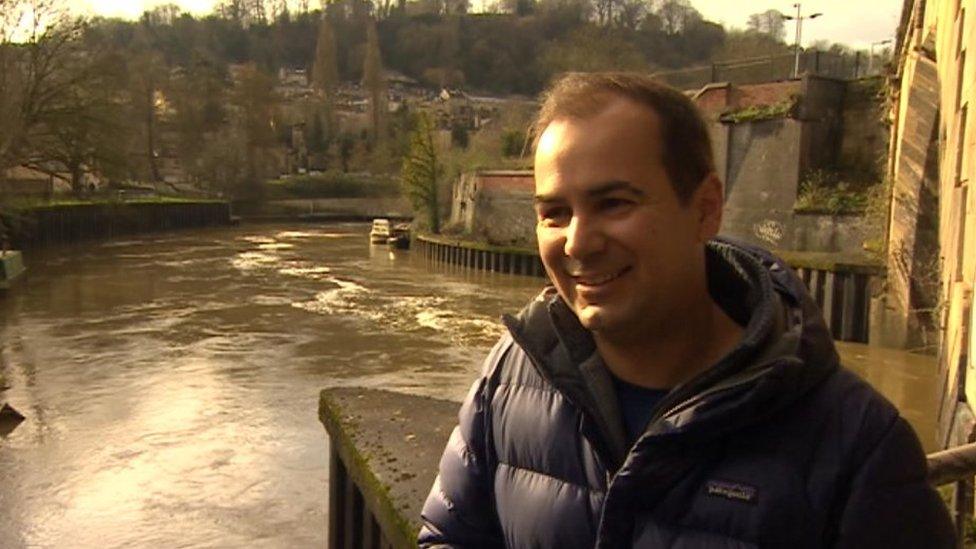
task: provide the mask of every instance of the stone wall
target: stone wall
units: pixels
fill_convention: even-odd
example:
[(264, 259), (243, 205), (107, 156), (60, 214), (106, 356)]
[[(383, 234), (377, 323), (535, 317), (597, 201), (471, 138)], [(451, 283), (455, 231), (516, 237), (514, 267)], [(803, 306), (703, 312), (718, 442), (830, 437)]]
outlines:
[[(847, 102), (851, 86), (862, 89), (864, 84), (806, 76), (798, 86), (772, 85), (748, 87), (757, 89), (727, 93), (736, 109), (763, 101), (775, 103), (799, 90), (800, 98), (793, 118), (779, 118), (725, 124), (712, 119), (710, 128), (718, 173), (723, 176), (726, 187), (726, 207), (722, 230), (724, 234), (765, 246), (783, 250), (839, 253), (847, 255), (863, 254), (864, 242), (876, 238), (871, 225), (858, 216), (796, 214), (794, 208), (804, 174), (815, 169), (833, 169), (841, 165), (845, 155), (862, 163), (877, 163), (884, 158), (883, 127), (878, 114), (879, 98), (861, 93), (855, 96), (855, 101)], [(714, 116), (719, 101), (713, 98), (708, 111)], [(873, 137), (868, 144), (861, 143), (867, 135)]]
[[(801, 99), (796, 110), (796, 120), (801, 121), (803, 130), (800, 138), (799, 173), (803, 174), (810, 170), (838, 167), (840, 144), (846, 129), (843, 124), (843, 107), (848, 83), (831, 79), (806, 76), (803, 80), (801, 91)], [(882, 126), (878, 118), (873, 124), (878, 127)]]
[(841, 114), (843, 127), (838, 160), (841, 165), (874, 171), (879, 177), (883, 176), (884, 163), (878, 160), (886, 159), (889, 142), (889, 127), (877, 122), (883, 117), (882, 93), (884, 81), (879, 77), (850, 82), (844, 98), (843, 110)]
[(452, 198), (451, 223), (447, 231), (458, 232), (495, 245), (535, 247), (535, 214), (533, 208), (534, 182), (531, 171), (487, 171), (464, 175), (455, 183)]

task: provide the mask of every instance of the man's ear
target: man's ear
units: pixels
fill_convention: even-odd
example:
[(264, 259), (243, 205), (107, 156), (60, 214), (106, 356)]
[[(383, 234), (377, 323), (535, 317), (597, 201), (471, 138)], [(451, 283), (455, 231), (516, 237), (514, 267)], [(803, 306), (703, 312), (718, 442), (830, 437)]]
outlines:
[(699, 232), (699, 240), (704, 243), (718, 234), (721, 226), (724, 201), (724, 185), (715, 173), (709, 173), (696, 190), (693, 196), (693, 206), (698, 216)]

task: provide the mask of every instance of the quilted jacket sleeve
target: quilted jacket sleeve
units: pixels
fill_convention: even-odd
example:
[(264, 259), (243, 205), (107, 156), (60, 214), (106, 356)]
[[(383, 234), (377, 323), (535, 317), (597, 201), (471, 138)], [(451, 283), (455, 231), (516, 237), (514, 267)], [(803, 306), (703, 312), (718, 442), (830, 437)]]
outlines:
[(503, 543), (494, 506), (492, 486), (495, 464), (490, 444), (489, 411), (492, 388), (492, 373), (502, 359), (510, 341), (503, 340), (492, 350), (486, 361), (486, 374), (473, 384), (459, 412), (459, 424), (451, 434), (439, 464), (439, 472), (422, 510), (422, 526), (419, 537), (420, 547), (503, 547)]
[(840, 520), (836, 547), (934, 548), (955, 548), (954, 532), (947, 508), (936, 491), (926, 483), (927, 467), (924, 453), (910, 425), (900, 417), (896, 416), (876, 446), (870, 452), (854, 477), (850, 494)]

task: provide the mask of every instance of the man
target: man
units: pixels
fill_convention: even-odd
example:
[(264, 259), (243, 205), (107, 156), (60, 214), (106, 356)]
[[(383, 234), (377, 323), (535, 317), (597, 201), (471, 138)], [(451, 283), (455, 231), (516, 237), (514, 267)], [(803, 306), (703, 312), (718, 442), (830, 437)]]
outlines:
[(952, 527), (943, 502), (927, 483), (925, 458), (914, 432), (887, 401), (841, 365), (819, 311), (790, 269), (764, 251), (715, 238), (721, 224), (723, 187), (715, 172), (706, 125), (686, 96), (635, 74), (570, 74), (548, 92), (536, 126), (535, 169), (537, 232), (540, 255), (553, 285), (515, 317), (505, 318), (509, 333), (490, 352), (484, 373), (466, 398), (423, 512), (422, 545), (496, 547), (952, 547)]

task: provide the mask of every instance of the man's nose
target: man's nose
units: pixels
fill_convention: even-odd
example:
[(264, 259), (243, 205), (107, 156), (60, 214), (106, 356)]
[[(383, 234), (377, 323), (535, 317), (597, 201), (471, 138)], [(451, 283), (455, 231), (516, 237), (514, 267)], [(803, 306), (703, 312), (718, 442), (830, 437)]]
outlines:
[(566, 256), (576, 259), (583, 259), (595, 253), (602, 251), (605, 245), (605, 236), (601, 227), (595, 220), (586, 218), (582, 216), (574, 216), (567, 228), (564, 252)]

